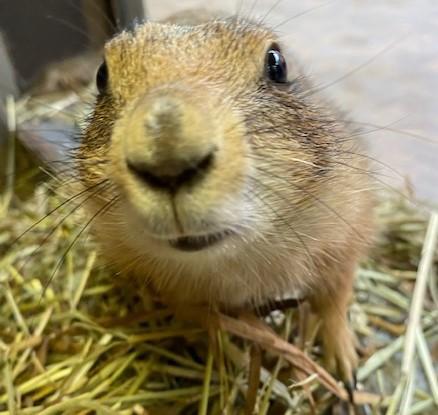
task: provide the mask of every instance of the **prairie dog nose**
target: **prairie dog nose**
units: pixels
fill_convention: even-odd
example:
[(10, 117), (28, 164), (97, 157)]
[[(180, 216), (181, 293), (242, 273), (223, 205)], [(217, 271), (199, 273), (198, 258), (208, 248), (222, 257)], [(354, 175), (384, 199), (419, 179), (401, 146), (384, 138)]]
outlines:
[(213, 162), (219, 139), (215, 121), (211, 119), (207, 108), (195, 103), (191, 99), (167, 94), (144, 98), (135, 108), (129, 118), (124, 145), (126, 162), (130, 171), (151, 187), (175, 190), (182, 185), (188, 182), (192, 182), (206, 174)]

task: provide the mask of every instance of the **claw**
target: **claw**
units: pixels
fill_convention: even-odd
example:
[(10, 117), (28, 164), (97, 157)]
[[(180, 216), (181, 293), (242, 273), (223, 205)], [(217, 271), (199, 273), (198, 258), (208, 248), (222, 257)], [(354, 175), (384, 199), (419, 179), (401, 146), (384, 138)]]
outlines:
[(358, 381), (357, 380), (357, 371), (358, 370), (354, 369), (352, 375), (353, 383), (355, 391), (357, 388)]
[(355, 389), (356, 391), (356, 385), (354, 380), (349, 380), (344, 382), (344, 385), (348, 395), (349, 403), (353, 406), (355, 405), (354, 394)]
[(353, 407), (353, 413), (356, 415), (372, 415), (372, 411), (369, 405), (356, 405), (355, 401), (354, 400), (354, 393), (357, 389), (358, 382), (357, 381), (357, 374), (356, 370), (353, 370), (351, 379), (353, 380), (350, 382), (346, 382), (345, 385), (349, 398), (349, 404), (350, 402), (352, 409)]

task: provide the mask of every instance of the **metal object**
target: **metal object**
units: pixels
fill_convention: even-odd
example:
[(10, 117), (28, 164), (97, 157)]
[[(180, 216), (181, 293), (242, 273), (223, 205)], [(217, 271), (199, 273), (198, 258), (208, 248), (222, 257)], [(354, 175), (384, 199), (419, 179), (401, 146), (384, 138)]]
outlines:
[[(0, 32), (0, 166), (4, 166), (6, 162), (6, 150), (8, 138), (8, 131), (6, 121), (6, 109), (5, 104), (7, 96), (16, 96), (18, 90), (16, 84), (13, 67), (2, 36)], [(2, 178), (0, 176), (0, 183), (2, 182)]]
[(11, 95), (16, 96), (18, 91), (15, 79), (14, 70), (2, 36), (0, 32), (0, 123), (5, 123), (5, 112), (4, 101), (7, 96)]
[(145, 21), (147, 16), (146, 0), (132, 0), (128, 1), (124, 0), (112, 0), (111, 2), (115, 18), (119, 29), (128, 29), (134, 25), (135, 23)]

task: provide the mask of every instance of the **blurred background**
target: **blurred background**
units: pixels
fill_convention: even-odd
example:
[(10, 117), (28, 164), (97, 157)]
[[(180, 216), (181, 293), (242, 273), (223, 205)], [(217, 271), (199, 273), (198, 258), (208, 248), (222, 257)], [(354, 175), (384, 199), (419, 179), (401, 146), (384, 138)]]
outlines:
[[(99, 48), (107, 37), (111, 36), (114, 26), (124, 27), (136, 16), (144, 15), (153, 20), (161, 19), (178, 10), (201, 7), (254, 17), (265, 17), (265, 21), (279, 33), (298, 57), (316, 84), (324, 87), (323, 93), (334, 100), (339, 108), (348, 111), (363, 130), (384, 180), (396, 186), (403, 185), (404, 178), (411, 183), (418, 198), (438, 203), (438, 97), (438, 0), (337, 0), (329, 1), (309, 0), (305, 1), (289, 0), (181, 0), (177, 2), (173, 0), (77, 0), (0, 0), (0, 32), (3, 39), (0, 43), (0, 96), (25, 90), (48, 63), (65, 59), (92, 48)], [(380, 163), (386, 164), (397, 171), (399, 175)]]

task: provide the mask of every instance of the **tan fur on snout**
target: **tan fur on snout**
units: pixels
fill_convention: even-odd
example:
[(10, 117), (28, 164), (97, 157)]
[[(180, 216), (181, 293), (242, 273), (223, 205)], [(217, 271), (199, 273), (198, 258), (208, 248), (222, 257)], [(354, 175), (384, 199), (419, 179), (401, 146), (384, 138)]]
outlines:
[[(248, 151), (242, 124), (236, 115), (225, 105), (221, 106), (212, 89), (207, 95), (191, 84), (185, 85), (181, 84), (176, 87), (166, 86), (133, 100), (132, 105), (128, 105), (114, 125), (111, 147), (109, 151), (109, 173), (132, 208), (134, 216), (140, 216), (146, 233), (152, 234), (159, 239), (166, 239), (187, 234), (191, 235), (218, 231), (222, 230), (223, 214), (232, 215), (233, 205), (240, 203), (240, 193), (245, 181), (249, 163), (244, 157)], [(127, 162), (149, 165), (156, 175), (172, 175), (174, 170), (183, 170), (184, 166), (191, 167), (193, 163), (204, 158), (212, 154), (212, 165), (207, 174), (195, 186), (181, 189), (173, 195), (150, 187), (143, 183), (128, 170)], [(199, 217), (205, 224), (196, 223)]]
[[(297, 77), (291, 86), (273, 84), (266, 77), (266, 52), (278, 39), (268, 28), (242, 20), (229, 19), (213, 21), (194, 27), (147, 23), (118, 36), (107, 44), (105, 54), (109, 76), (108, 88), (98, 99), (78, 154), (78, 164), (84, 186), (90, 187), (106, 179), (106, 185), (89, 205), (92, 213), (104, 209), (93, 221), (95, 233), (109, 262), (126, 277), (146, 281), (169, 303), (201, 303), (229, 309), (263, 304), (275, 298), (299, 291), (308, 297), (322, 321), (322, 339), (326, 347), (328, 364), (348, 377), (355, 364), (354, 343), (348, 327), (346, 315), (355, 269), (370, 240), (372, 232), (372, 201), (366, 156), (346, 123), (337, 120), (337, 114), (310, 94), (308, 82)], [(230, 232), (218, 244), (196, 252), (182, 252), (171, 246), (169, 240), (181, 236), (205, 235), (223, 231)], [(155, 186), (149, 175), (166, 178), (194, 168), (194, 179), (170, 189)], [(201, 160), (212, 153), (209, 167), (197, 172)], [(139, 166), (143, 173), (133, 172), (130, 163)]]

